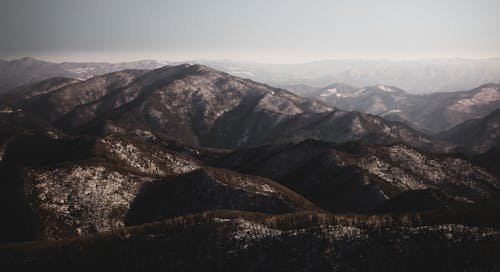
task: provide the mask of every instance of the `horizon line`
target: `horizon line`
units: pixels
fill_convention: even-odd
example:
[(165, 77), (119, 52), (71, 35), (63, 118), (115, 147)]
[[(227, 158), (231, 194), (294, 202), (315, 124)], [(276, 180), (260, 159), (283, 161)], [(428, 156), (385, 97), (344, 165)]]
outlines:
[(110, 61), (111, 60), (98, 60), (95, 58), (80, 59), (62, 58), (38, 57), (28, 56), (18, 56), (20, 57), (8, 58), (0, 58), (0, 60), (8, 62), (25, 59), (32, 59), (45, 62), (49, 62), (58, 64), (67, 63), (106, 63), (113, 64), (146, 61), (152, 61), (176, 63), (191, 63), (212, 61), (217, 62), (234, 62), (258, 64), (277, 65), (294, 65), (333, 61), (385, 61), (394, 62), (417, 61), (448, 60), (487, 60), (500, 59), (500, 56), (480, 57), (462, 57), (454, 56), (432, 57), (394, 58), (387, 57), (367, 58), (357, 58), (353, 57), (316, 59), (312, 60), (295, 62), (270, 62), (251, 60), (244, 60), (232, 58), (204, 58), (182, 59), (174, 59), (176, 58), (168, 59), (159, 57), (155, 58), (148, 57), (142, 58), (123, 58)]

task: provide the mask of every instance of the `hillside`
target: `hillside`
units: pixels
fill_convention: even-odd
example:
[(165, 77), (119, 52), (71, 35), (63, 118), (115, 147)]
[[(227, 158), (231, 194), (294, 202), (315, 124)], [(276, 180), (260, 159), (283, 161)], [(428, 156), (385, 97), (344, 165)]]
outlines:
[(491, 83), (466, 91), (433, 93), (417, 95), (408, 93), (394, 86), (379, 85), (357, 88), (344, 84), (333, 84), (323, 88), (318, 88), (311, 90), (306, 87), (295, 86), (293, 90), (301, 95), (318, 99), (332, 106), (343, 110), (354, 111), (378, 115), (388, 120), (400, 121), (419, 130), (434, 133), (441, 132), (468, 120), (484, 117), (500, 107), (500, 85)]
[(132, 62), (114, 63), (87, 63), (69, 62), (57, 63), (39, 60), (34, 58), (27, 57), (8, 61), (0, 60), (0, 96), (7, 93), (11, 93), (18, 87), (56, 77), (62, 77), (82, 79), (87, 79), (96, 76), (112, 72), (130, 69), (153, 69), (158, 68), (167, 64), (166, 62), (151, 60), (145, 60)]
[(90, 233), (116, 230), (131, 224), (140, 224), (165, 218), (215, 209), (232, 209), (278, 213), (317, 209), (313, 204), (286, 188), (270, 180), (241, 174), (225, 170), (206, 167), (199, 161), (154, 144), (146, 144), (136, 138), (113, 135), (102, 138), (74, 137), (65, 136), (52, 131), (16, 135), (7, 144), (4, 157), (0, 164), (2, 213), (9, 220), (2, 226), (1, 241), (10, 241), (40, 239), (60, 239)]
[(339, 110), (317, 101), (300, 97), (284, 90), (232, 76), (201, 65), (182, 65), (171, 67), (165, 67), (151, 71), (135, 70), (128, 70), (96, 77), (23, 100), (6, 100), (4, 103), (11, 108), (33, 113), (65, 132), (102, 134), (138, 129), (146, 129), (174, 140), (180, 140), (189, 145), (224, 148), (234, 148), (276, 143), (297, 142), (310, 138), (341, 143), (361, 139), (373, 143), (393, 143), (400, 142), (433, 151), (443, 151), (449, 149), (449, 145), (435, 140), (399, 122), (390, 122), (376, 116)]
[(438, 137), (442, 139), (453, 143), (464, 148), (467, 152), (482, 153), (494, 148), (500, 148), (500, 109), (498, 109), (482, 118), (473, 119), (465, 122), (439, 134)]
[(437, 225), (430, 224), (434, 219), (428, 216), (399, 218), (387, 216), (373, 217), (301, 213), (281, 216), (274, 216), (244, 212), (215, 211), (209, 213), (180, 217), (161, 222), (121, 230), (116, 232), (99, 234), (63, 241), (34, 242), (21, 244), (0, 246), (0, 265), (8, 270), (45, 269), (56, 271), (65, 271), (70, 267), (80, 271), (96, 269), (118, 269), (124, 271), (138, 271), (162, 269), (181, 271), (287, 271), (293, 270), (308, 271), (457, 271), (490, 271), (498, 268), (498, 255), (500, 235), (497, 229), (485, 227), (471, 227), (448, 223)]
[[(369, 145), (362, 143), (351, 143), (339, 145), (315, 141), (306, 141), (301, 143), (276, 146), (267, 146), (251, 149), (241, 149), (213, 160), (212, 164), (255, 175), (262, 176), (278, 181), (314, 202), (320, 207), (335, 212), (367, 212), (379, 209), (398, 211), (408, 211), (458, 208), (462, 206), (484, 204), (495, 202), (500, 188), (500, 181), (495, 175), (484, 169), (473, 164), (462, 158), (449, 155), (433, 155), (402, 145), (383, 146)], [(393, 199), (412, 197), (413, 194), (420, 194), (416, 199), (404, 205), (390, 204)]]

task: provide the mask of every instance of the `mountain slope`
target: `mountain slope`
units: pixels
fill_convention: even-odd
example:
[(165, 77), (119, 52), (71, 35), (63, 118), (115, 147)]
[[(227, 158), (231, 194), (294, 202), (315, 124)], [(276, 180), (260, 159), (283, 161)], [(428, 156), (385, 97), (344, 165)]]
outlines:
[(494, 148), (500, 148), (500, 108), (485, 117), (477, 119), (470, 120), (458, 125), (447, 131), (441, 133), (437, 136), (445, 140), (456, 144), (463, 147), (467, 150), (476, 153), (482, 153)]
[(310, 138), (338, 142), (360, 139), (375, 143), (385, 143), (404, 142), (411, 145), (435, 151), (441, 151), (450, 148), (400, 123), (387, 121), (375, 116), (338, 110), (317, 101), (300, 97), (284, 90), (232, 76), (201, 65), (180, 65), (173, 67), (166, 67), (147, 72), (141, 71), (126, 71), (109, 74), (66, 86), (53, 92), (41, 95), (26, 103), (17, 103), (11, 107), (37, 113), (62, 130), (75, 133), (86, 132), (102, 133), (126, 131), (136, 129), (147, 129), (171, 139), (179, 140), (191, 145), (230, 148), (285, 142), (295, 142)]
[(12, 104), (24, 110), (38, 115), (44, 118), (49, 122), (53, 122), (57, 120), (72, 111), (77, 107), (98, 100), (104, 96), (109, 92), (127, 85), (136, 78), (144, 74), (145, 70), (124, 70), (126, 71), (116, 72), (92, 78), (85, 81), (80, 81), (73, 84), (69, 84), (40, 95), (33, 96), (33, 92), (38, 92), (38, 90), (33, 90), (28, 93), (28, 98), (23, 100), (18, 100), (14, 102), (7, 101), (3, 103)]
[(500, 107), (500, 84), (486, 84), (468, 91), (426, 94), (422, 95), (413, 95), (395, 87), (383, 85), (372, 86), (359, 89), (343, 84), (334, 84), (325, 88), (316, 90), (306, 96), (320, 99), (330, 105), (344, 110), (355, 111), (379, 115), (386, 119), (405, 122), (418, 129), (435, 133), (446, 130), (467, 120), (483, 117)]
[(24, 134), (16, 136), (9, 141), (5, 149), (5, 155), (0, 164), (1, 187), (0, 210), (6, 221), (1, 227), (0, 238), (1, 242), (34, 239), (59, 239), (89, 233), (116, 230), (128, 225), (134, 225), (180, 215), (215, 209), (231, 209), (279, 213), (309, 210), (317, 210), (313, 204), (286, 188), (268, 179), (244, 175), (226, 170), (208, 168), (198, 161), (160, 146), (125, 136), (111, 135), (103, 138), (71, 137), (51, 131)]
[[(338, 145), (313, 141), (306, 141), (301, 143), (276, 146), (265, 146), (252, 149), (242, 149), (215, 159), (211, 163), (219, 167), (224, 167), (246, 173), (267, 177), (277, 181), (299, 193), (323, 208), (335, 212), (358, 211), (366, 212), (382, 208), (386, 210), (397, 209), (417, 210), (421, 208), (426, 209), (444, 209), (496, 201), (500, 187), (500, 181), (491, 173), (461, 158), (439, 155), (430, 155), (403, 145), (375, 146), (358, 143)], [(404, 207), (387, 206), (392, 199), (399, 197), (405, 199), (411, 196), (410, 192), (419, 192), (423, 195)], [(427, 197), (431, 205), (422, 203)]]
[(414, 60), (351, 60), (347, 59), (318, 61), (306, 63), (288, 64), (269, 64), (227, 61), (202, 61), (198, 62), (235, 75), (243, 75), (257, 81), (277, 86), (287, 86), (301, 84), (312, 86), (326, 86), (336, 82), (340, 82), (354, 86), (371, 86), (381, 84), (386, 84), (392, 86), (397, 86), (414, 94), (420, 94), (434, 92), (445, 92), (470, 89), (488, 82), (500, 82), (500, 58), (476, 59), (446, 58), (442, 59)]
[(72, 62), (56, 63), (44, 61), (27, 57), (10, 61), (0, 61), (0, 96), (5, 93), (11, 93), (14, 88), (24, 85), (55, 77), (63, 77), (84, 79), (112, 72), (130, 69), (155, 69), (165, 65), (165, 62), (150, 60), (137, 61), (133, 62), (115, 63), (80, 63)]
[(8, 270), (18, 271), (43, 269), (53, 271), (68, 271), (68, 266), (79, 271), (100, 270), (141, 271), (298, 271), (494, 271), (499, 265), (500, 234), (497, 228), (479, 227), (470, 227), (458, 224), (433, 224), (423, 217), (391, 218), (387, 216), (373, 217), (303, 213), (277, 216), (244, 212), (215, 211), (213, 212), (180, 217), (161, 222), (123, 229), (115, 232), (98, 234), (65, 241), (46, 241), (0, 246), (0, 265)]

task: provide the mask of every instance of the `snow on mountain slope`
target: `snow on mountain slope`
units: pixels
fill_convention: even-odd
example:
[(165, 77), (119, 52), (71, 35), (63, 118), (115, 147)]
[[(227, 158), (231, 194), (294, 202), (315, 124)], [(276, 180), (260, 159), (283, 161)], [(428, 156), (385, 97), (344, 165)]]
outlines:
[(115, 132), (146, 128), (172, 139), (180, 139), (190, 145), (229, 148), (243, 146), (253, 146), (271, 143), (298, 141), (310, 138), (341, 142), (363, 138), (367, 141), (381, 143), (404, 142), (416, 146), (436, 151), (449, 149), (445, 144), (435, 142), (429, 137), (399, 123), (386, 121), (378, 117), (338, 110), (316, 100), (299, 97), (287, 91), (244, 79), (238, 78), (205, 66), (184, 64), (177, 66), (168, 66), (147, 72), (130, 70), (108, 74), (73, 84), (47, 94), (38, 96), (35, 100), (24, 103), (14, 103), (13, 107), (17, 106), (26, 111), (35, 112), (62, 130), (74, 133), (84, 131), (99, 133)]
[[(330, 86), (310, 92), (307, 95), (321, 100), (332, 106), (345, 110), (350, 110), (379, 115), (387, 119), (406, 123), (415, 128), (433, 133), (443, 131), (470, 119), (483, 117), (500, 107), (500, 84), (487, 84), (469, 91), (440, 93), (420, 95), (409, 94), (398, 88), (384, 85), (379, 85), (357, 89), (352, 87), (340, 89)], [(338, 85), (345, 86), (343, 83)]]

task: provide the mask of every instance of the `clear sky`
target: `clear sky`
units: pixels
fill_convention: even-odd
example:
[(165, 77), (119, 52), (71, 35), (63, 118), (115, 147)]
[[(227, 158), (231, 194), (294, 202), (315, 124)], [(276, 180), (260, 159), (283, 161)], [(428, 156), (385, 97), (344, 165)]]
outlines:
[(0, 0), (0, 58), (9, 59), (24, 56), (31, 56), (58, 61), (67, 60), (100, 60), (113, 61), (151, 58), (165, 60), (224, 59), (287, 63), (343, 58), (372, 59), (377, 58), (400, 59), (448, 57), (479, 58), (500, 56), (500, 0), (269, 0), (34, 0)]

